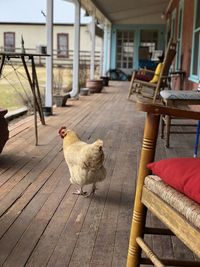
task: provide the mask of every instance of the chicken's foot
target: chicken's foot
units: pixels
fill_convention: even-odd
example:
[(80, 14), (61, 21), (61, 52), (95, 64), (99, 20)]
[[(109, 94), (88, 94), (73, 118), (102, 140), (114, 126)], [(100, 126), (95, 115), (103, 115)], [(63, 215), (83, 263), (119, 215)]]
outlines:
[(95, 194), (95, 192), (97, 189), (95, 182), (92, 187), (92, 188), (91, 192), (85, 195), (84, 196), (84, 197), (88, 197)]
[(81, 195), (86, 196), (87, 194), (87, 192), (84, 192), (82, 188), (82, 186), (79, 190), (78, 188), (75, 192), (72, 193), (76, 195)]

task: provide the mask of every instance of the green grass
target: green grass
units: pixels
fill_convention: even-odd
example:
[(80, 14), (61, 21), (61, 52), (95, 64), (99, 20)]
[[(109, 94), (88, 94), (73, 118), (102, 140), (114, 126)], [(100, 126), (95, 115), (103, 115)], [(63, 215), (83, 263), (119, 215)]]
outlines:
[[(3, 74), (0, 80), (0, 106), (1, 108), (5, 108), (9, 110), (14, 110), (24, 106), (25, 105), (27, 105), (27, 94), (29, 100), (32, 96), (29, 84), (26, 78), (25, 72), (22, 66), (14, 66), (17, 70), (17, 75), (11, 66), (6, 65), (3, 70)], [(36, 67), (36, 68), (41, 94), (44, 94), (44, 90), (46, 75), (46, 69), (43, 67)], [(71, 80), (71, 71), (66, 69), (62, 69), (63, 80), (63, 84), (67, 86), (70, 86)], [(56, 68), (55, 67), (54, 72), (55, 78), (57, 74), (58, 76), (58, 69)], [(3, 77), (6, 76), (6, 78)]]

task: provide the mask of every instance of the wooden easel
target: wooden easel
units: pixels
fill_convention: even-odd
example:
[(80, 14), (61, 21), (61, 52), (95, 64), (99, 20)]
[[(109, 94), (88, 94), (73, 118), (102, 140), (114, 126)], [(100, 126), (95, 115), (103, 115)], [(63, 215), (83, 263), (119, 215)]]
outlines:
[[(35, 144), (37, 147), (38, 143), (38, 138), (37, 117), (37, 111), (38, 111), (41, 123), (45, 126), (45, 121), (42, 109), (42, 104), (38, 81), (35, 64), (34, 59), (34, 57), (42, 56), (46, 56), (48, 55), (40, 54), (21, 53), (9, 52), (0, 52), (1, 59), (0, 66), (0, 77), (1, 77), (3, 69), (4, 64), (5, 66), (5, 59), (9, 60), (13, 58), (21, 58), (26, 74), (33, 96), (33, 102), (34, 116), (35, 136)], [(29, 58), (27, 59), (31, 61), (31, 74), (27, 66), (27, 64), (25, 58)]]

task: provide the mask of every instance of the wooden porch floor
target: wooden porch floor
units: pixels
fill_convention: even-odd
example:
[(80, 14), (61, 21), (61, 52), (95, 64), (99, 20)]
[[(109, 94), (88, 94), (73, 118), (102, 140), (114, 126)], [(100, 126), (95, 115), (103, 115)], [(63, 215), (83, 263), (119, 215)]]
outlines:
[[(73, 267), (80, 266), (125, 266), (128, 247), (129, 235), (135, 186), (135, 179), (143, 132), (144, 114), (135, 111), (134, 101), (127, 101), (128, 83), (124, 82), (116, 82), (99, 94), (81, 97), (79, 101), (68, 101), (68, 107), (55, 110), (55, 115), (46, 119), (47, 126), (39, 126), (39, 146), (34, 146), (33, 118), (29, 117), (10, 125), (10, 139), (0, 157), (0, 266), (9, 266), (13, 267), (24, 266), (69, 266)], [(78, 197), (72, 194), (75, 186), (70, 184), (68, 168), (64, 160), (62, 148), (62, 141), (58, 135), (58, 129), (64, 125), (75, 130), (84, 141), (92, 142), (97, 138), (104, 139), (105, 163), (107, 171), (107, 179), (99, 185), (96, 195), (90, 198)], [(165, 150), (164, 141), (159, 138), (157, 158), (181, 156), (192, 156), (193, 152), (194, 135), (182, 135), (178, 137), (173, 135), (171, 139), (172, 148)], [(192, 254), (174, 238), (149, 237), (148, 240), (160, 256), (164, 255), (171, 258), (175, 255), (183, 259), (185, 257), (193, 258)], [(149, 223), (159, 225), (153, 216), (149, 216)]]

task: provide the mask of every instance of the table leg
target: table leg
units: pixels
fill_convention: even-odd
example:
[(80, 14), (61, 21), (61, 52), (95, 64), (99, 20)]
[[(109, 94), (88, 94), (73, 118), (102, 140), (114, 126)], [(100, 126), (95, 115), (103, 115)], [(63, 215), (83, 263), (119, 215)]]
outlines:
[(148, 163), (153, 162), (155, 154), (156, 143), (158, 134), (159, 125), (159, 121), (160, 117), (157, 115), (147, 114), (145, 125), (143, 141), (138, 174), (134, 205), (131, 229), (127, 261), (127, 267), (138, 267), (140, 262), (141, 254), (141, 250), (139, 246), (136, 241), (136, 237), (143, 237), (146, 215), (146, 207), (142, 204), (141, 199), (144, 182), (145, 177), (150, 174), (150, 170), (146, 167)]

